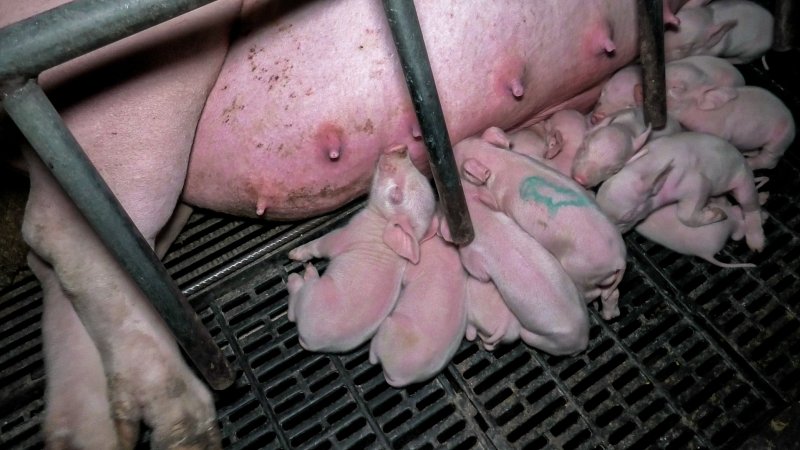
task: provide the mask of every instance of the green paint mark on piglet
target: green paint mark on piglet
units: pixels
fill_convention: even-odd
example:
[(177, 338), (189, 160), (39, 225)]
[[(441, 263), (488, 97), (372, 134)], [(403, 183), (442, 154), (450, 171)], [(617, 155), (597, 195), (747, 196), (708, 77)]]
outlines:
[(520, 186), (520, 196), (523, 200), (536, 202), (542, 204), (547, 207), (550, 216), (555, 215), (560, 208), (570, 206), (582, 207), (591, 206), (591, 203), (587, 197), (571, 188), (557, 185), (549, 181), (537, 176), (532, 176), (523, 180)]

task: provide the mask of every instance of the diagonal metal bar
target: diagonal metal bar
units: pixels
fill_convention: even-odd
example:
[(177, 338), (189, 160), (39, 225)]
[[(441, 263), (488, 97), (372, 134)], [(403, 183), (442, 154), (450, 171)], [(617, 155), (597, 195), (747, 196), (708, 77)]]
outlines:
[(225, 389), (235, 380), (233, 372), (208, 331), (188, 304), (160, 261), (152, 250), (92, 164), (38, 84), (31, 79), (24, 84), (0, 88), (0, 98), (6, 111), (107, 247), (126, 270), (149, 299), (171, 329), (177, 340), (212, 388)]
[(452, 149), (447, 129), (414, 4), (412, 0), (384, 0), (383, 5), (403, 69), (408, 87), (429, 155), (433, 176), (442, 206), (455, 243), (459, 245), (466, 245), (472, 241), (474, 234)]
[(23, 80), (36, 77), (42, 71), (190, 11), (216, 0), (75, 0), (22, 21), (6, 26), (0, 30), (0, 80)]

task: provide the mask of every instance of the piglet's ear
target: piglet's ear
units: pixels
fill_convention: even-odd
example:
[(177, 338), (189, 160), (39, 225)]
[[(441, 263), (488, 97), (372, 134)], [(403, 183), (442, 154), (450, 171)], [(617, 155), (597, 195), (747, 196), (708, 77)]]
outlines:
[(546, 151), (544, 155), (544, 159), (552, 159), (556, 156), (562, 151), (563, 147), (563, 136), (559, 130), (553, 130), (547, 132), (546, 137)]
[(648, 124), (646, 130), (638, 136), (632, 139), (632, 145), (634, 152), (638, 152), (642, 148), (649, 138), (652, 131), (652, 124)]
[(482, 135), (482, 138), (487, 142), (499, 148), (506, 149), (510, 149), (511, 145), (510, 139), (506, 133), (501, 129), (497, 127), (491, 127), (486, 129)]
[(650, 196), (654, 196), (660, 192), (664, 185), (669, 175), (674, 168), (673, 161), (668, 162), (662, 169), (655, 174), (652, 179), (652, 186), (650, 190)]
[(736, 98), (738, 94), (735, 88), (729, 87), (718, 87), (707, 90), (703, 93), (698, 106), (702, 110), (714, 110), (719, 108)]
[(438, 230), (437, 234), (443, 238), (446, 242), (453, 243), (452, 235), (450, 231), (449, 226), (446, 220), (440, 220), (438, 224)]
[(402, 219), (394, 220), (389, 222), (384, 230), (383, 237), (384, 243), (392, 249), (397, 254), (415, 264), (419, 263), (419, 244), (412, 234), (412, 229), (406, 217)]
[(476, 185), (482, 185), (486, 183), (491, 174), (490, 169), (484, 165), (484, 164), (473, 158), (467, 158), (462, 165), (462, 175), (465, 180)]
[(626, 164), (629, 164), (648, 154), (650, 149), (646, 148), (642, 149), (637, 151), (626, 161)]
[(718, 44), (727, 34), (731, 29), (737, 25), (737, 20), (729, 20), (712, 26), (708, 29), (706, 37), (706, 41), (705, 45), (708, 49)]
[(444, 221), (446, 219), (441, 218), (438, 212), (432, 216), (431, 222), (428, 227), (426, 231), (424, 236), (420, 239), (420, 243), (424, 242), (434, 237), (437, 233), (440, 227), (440, 221)]
[(590, 131), (605, 127), (611, 124), (611, 123), (615, 117), (614, 114), (610, 114), (597, 123), (592, 127)]

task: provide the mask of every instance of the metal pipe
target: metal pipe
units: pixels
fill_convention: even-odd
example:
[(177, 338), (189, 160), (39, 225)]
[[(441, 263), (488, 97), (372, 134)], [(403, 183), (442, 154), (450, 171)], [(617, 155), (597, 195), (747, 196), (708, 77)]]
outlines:
[(774, 25), (773, 50), (781, 52), (791, 50), (797, 46), (796, 26), (798, 19), (798, 10), (796, 6), (797, 0), (775, 0), (774, 11), (775, 22)]
[(403, 69), (408, 87), (429, 155), (434, 180), (454, 242), (458, 245), (465, 245), (472, 241), (474, 234), (452, 149), (447, 129), (414, 4), (412, 0), (383, 0), (383, 5)]
[(6, 111), (113, 255), (124, 267), (164, 319), (178, 341), (212, 388), (223, 389), (231, 385), (235, 379), (233, 372), (208, 331), (188, 304), (162, 264), (84, 153), (82, 149), (42, 90), (33, 79), (22, 84), (0, 86), (0, 98)]
[(662, 129), (666, 124), (667, 117), (664, 48), (663, 0), (638, 0), (637, 6), (640, 41), (640, 56), (642, 68), (644, 107), (645, 122), (652, 124), (653, 129)]
[(41, 72), (52, 67), (209, 3), (216, 0), (75, 0), (22, 21), (6, 26), (0, 30), (0, 80), (23, 80), (36, 77)]

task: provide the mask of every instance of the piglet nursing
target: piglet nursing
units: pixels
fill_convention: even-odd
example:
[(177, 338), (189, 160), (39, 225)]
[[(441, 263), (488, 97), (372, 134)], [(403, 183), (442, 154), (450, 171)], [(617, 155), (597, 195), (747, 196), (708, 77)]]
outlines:
[(419, 243), (428, 231), (435, 208), (435, 200), (429, 182), (413, 165), (404, 146), (388, 148), (380, 157), (372, 183), (368, 204), (346, 226), (292, 250), (288, 256), (295, 261), (307, 261), (313, 258), (331, 258), (330, 265), (321, 277), (313, 265), (307, 264), (304, 275), (290, 274), (287, 284), (289, 295), (288, 319), (297, 323), (300, 344), (308, 350), (317, 351), (344, 352), (354, 349), (371, 338), (383, 321), (393, 309), (399, 296), (402, 279), (408, 263), (418, 263), (420, 256)]

